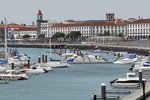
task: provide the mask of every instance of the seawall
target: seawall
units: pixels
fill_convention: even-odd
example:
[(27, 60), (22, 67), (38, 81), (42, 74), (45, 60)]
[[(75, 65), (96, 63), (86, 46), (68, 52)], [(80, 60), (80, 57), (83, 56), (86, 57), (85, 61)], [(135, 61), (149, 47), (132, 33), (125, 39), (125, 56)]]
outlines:
[[(91, 50), (95, 50), (99, 49), (100, 50), (115, 51), (126, 51), (130, 53), (136, 53), (145, 55), (149, 55), (150, 48), (146, 47), (142, 47), (138, 46), (140, 47), (130, 46), (126, 46), (110, 45), (95, 45), (91, 44), (93, 45), (87, 44), (76, 44), (60, 43), (52, 43), (51, 46), (51, 48), (60, 49), (65, 49), (63, 48), (70, 49), (74, 49), (85, 50), (89, 49)], [(14, 46), (13, 44), (8, 44), (8, 47), (15, 47), (30, 48), (48, 48), (50, 47), (49, 44), (46, 44), (46, 45), (43, 43), (18, 43)], [(0, 47), (4, 47), (4, 43), (3, 45), (1, 42)]]

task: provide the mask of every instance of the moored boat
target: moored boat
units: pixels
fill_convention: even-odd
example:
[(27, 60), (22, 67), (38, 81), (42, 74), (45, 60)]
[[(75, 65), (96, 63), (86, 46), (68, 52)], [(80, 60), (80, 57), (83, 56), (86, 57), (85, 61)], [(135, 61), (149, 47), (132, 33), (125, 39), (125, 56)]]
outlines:
[[(127, 73), (127, 77), (125, 78), (119, 78), (114, 80), (110, 82), (111, 86), (118, 88), (126, 88), (139, 87), (139, 78), (138, 76), (137, 78), (135, 73)], [(141, 79), (146, 83), (147, 80), (145, 79)]]
[(7, 70), (5, 73), (1, 74), (0, 75), (0, 79), (3, 80), (24, 80), (28, 79), (28, 78), (27, 74), (21, 73), (23, 74), (19, 74), (15, 73), (15, 70)]

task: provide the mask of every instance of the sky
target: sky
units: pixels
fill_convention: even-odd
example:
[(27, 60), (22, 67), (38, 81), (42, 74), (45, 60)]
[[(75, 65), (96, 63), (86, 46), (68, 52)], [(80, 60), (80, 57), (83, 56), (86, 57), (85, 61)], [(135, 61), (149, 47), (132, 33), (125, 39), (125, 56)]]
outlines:
[(113, 13), (115, 14), (115, 18), (119, 18), (126, 19), (133, 17), (131, 18), (137, 18), (140, 16), (143, 18), (150, 18), (150, 11), (149, 13), (150, 8), (149, 3), (150, 5), (150, 0), (0, 0), (1, 3), (0, 8), (0, 21), (3, 21), (5, 17), (6, 18), (8, 23), (15, 23), (22, 24), (20, 23), (31, 24), (32, 22), (36, 22), (37, 14), (37, 13), (40, 8), (43, 14), (43, 19), (48, 20), (57, 20), (61, 21), (69, 19), (78, 20), (104, 20), (105, 18), (105, 14), (108, 13)]

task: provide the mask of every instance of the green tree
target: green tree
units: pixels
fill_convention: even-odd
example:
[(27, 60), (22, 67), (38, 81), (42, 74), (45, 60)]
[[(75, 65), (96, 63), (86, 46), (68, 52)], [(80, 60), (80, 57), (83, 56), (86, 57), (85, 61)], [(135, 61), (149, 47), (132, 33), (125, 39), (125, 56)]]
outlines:
[(32, 37), (31, 36), (27, 34), (25, 34), (25, 36), (24, 34), (22, 38), (25, 39)]
[(40, 34), (38, 37), (38, 39), (45, 39), (45, 35), (44, 34)]
[(56, 32), (53, 36), (55, 38), (64, 37), (65, 35), (65, 34), (60, 32)]
[(73, 41), (77, 40), (77, 39), (81, 38), (81, 32), (79, 31), (72, 31), (66, 36), (68, 37), (72, 39), (73, 39)]

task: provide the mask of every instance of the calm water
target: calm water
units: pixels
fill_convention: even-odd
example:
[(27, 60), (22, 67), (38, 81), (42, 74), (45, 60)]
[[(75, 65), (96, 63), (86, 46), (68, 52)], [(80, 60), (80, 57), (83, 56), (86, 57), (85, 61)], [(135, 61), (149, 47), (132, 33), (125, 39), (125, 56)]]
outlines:
[[(8, 84), (1, 84), (0, 87), (0, 100), (91, 100), (92, 97), (90, 96), (93, 92), (94, 93), (100, 94), (100, 89), (101, 85), (104, 81), (105, 85), (106, 83), (107, 89), (111, 89), (110, 85), (109, 87), (109, 82), (115, 78), (122, 77), (126, 77), (126, 73), (130, 67), (132, 65), (126, 65), (106, 64), (75, 64), (70, 66), (70, 68), (54, 69), (55, 70), (45, 74), (44, 74), (32, 76), (27, 80), (23, 81), (12, 81)], [(39, 56), (44, 52), (48, 50), (46, 49), (32, 48), (19, 48), (20, 53), (24, 53), (28, 54), (31, 58), (32, 61), (37, 61)], [(115, 58), (113, 55), (102, 53), (103, 57), (104, 56), (110, 60), (114, 60)], [(59, 58), (59, 56), (55, 54), (52, 54), (53, 58)]]

